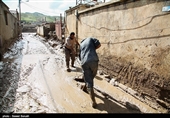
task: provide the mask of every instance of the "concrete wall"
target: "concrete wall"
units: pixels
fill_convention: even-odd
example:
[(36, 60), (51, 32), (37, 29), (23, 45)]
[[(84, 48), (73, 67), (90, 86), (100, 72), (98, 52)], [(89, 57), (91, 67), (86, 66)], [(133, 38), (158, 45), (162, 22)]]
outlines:
[(45, 23), (47, 24), (43, 24), (39, 26), (37, 26), (37, 34), (43, 37), (45, 37), (49, 35), (47, 34), (51, 31), (55, 31), (55, 23)]
[(19, 32), (19, 24), (18, 20), (14, 15), (10, 13), (8, 6), (6, 6), (1, 0), (0, 3), (0, 31), (1, 43), (2, 41), (1, 45), (2, 49), (1, 50), (2, 53), (6, 51), (6, 50), (9, 46), (10, 45), (18, 38)]
[(128, 0), (120, 2), (111, 2), (84, 10), (79, 11), (79, 15), (78, 26), (76, 24), (76, 17), (73, 13), (68, 11), (66, 16), (67, 20), (67, 28), (68, 32), (75, 31), (77, 26), (78, 28), (78, 42), (87, 37), (94, 37), (100, 40), (101, 44), (102, 44), (101, 48), (97, 50), (100, 59), (99, 66), (105, 73), (110, 75), (120, 82), (127, 86), (132, 88), (137, 91), (141, 95), (145, 95), (154, 98), (155, 102), (163, 101), (162, 106), (166, 108), (170, 107), (170, 54), (170, 12), (162, 12), (162, 7), (166, 6), (170, 6), (170, 0), (136, 0), (134, 3), (133, 0)]
[(37, 34), (44, 37), (44, 26), (37, 26)]
[(30, 32), (34, 33), (37, 32), (36, 25), (28, 24), (30, 25), (26, 24), (23, 24), (22, 32)]
[(56, 34), (59, 40), (63, 39), (62, 38), (62, 32), (61, 23), (60, 22), (56, 22), (55, 28)]
[(76, 14), (76, 9), (78, 13), (78, 11), (81, 11), (83, 10), (86, 9), (86, 5), (80, 5), (76, 6), (70, 9), (65, 11), (66, 15), (65, 13), (65, 35), (64, 33), (65, 37), (68, 37), (71, 32), (75, 32), (76, 33), (76, 37), (78, 37), (78, 22)]
[(65, 34), (67, 38), (71, 32), (76, 32), (76, 18), (74, 14), (75, 11), (73, 11), (75, 10), (71, 11), (71, 13), (67, 15), (66, 21), (66, 25)]

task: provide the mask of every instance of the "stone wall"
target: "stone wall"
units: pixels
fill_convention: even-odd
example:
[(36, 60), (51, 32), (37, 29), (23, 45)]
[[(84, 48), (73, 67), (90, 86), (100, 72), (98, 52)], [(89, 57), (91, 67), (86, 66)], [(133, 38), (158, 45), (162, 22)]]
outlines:
[(22, 32), (29, 32), (36, 33), (37, 31), (37, 29), (35, 25), (23, 25)]
[(1, 54), (3, 54), (6, 50), (7, 52), (8, 47), (16, 41), (16, 40), (19, 36), (19, 24), (18, 20), (14, 15), (10, 13), (8, 6), (1, 1), (0, 2), (0, 15), (1, 13), (0, 18), (0, 38), (1, 44), (0, 48), (1, 47), (0, 51), (1, 49)]
[[(135, 2), (132, 0), (125, 0), (127, 1), (112, 3), (108, 3), (105, 5), (98, 6), (91, 8), (85, 10), (79, 11), (78, 28), (78, 41), (80, 42), (83, 38), (90, 37), (94, 37), (100, 40), (101, 44), (102, 44), (101, 48), (97, 50), (100, 60), (99, 64), (100, 68), (107, 74), (109, 74), (118, 81), (131, 88), (137, 91), (142, 96), (149, 96), (154, 101), (160, 104), (165, 108), (169, 109), (170, 107), (170, 54), (170, 12), (162, 12), (162, 8), (165, 6), (170, 6), (170, 0), (136, 0)], [(73, 27), (67, 31), (76, 30), (75, 18), (76, 18), (74, 14), (68, 14), (67, 18), (72, 19), (68, 22), (74, 22), (68, 27)]]

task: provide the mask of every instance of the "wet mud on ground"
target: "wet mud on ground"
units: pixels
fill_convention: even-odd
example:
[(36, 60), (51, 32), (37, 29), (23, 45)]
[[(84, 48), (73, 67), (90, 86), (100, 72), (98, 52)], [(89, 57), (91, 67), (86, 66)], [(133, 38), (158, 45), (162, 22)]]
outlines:
[(23, 33), (23, 39), (18, 39), (15, 44), (11, 47), (9, 49), (4, 55), (3, 61), (0, 62), (0, 84), (2, 85), (1, 89), (0, 98), (1, 108), (0, 106), (1, 113), (162, 113), (165, 111), (160, 111), (153, 108), (144, 103), (125, 92), (121, 90), (117, 87), (111, 84), (106, 80), (105, 75), (98, 74), (94, 80), (94, 88), (96, 97), (97, 105), (96, 109), (92, 108), (90, 104), (90, 98), (88, 94), (81, 89), (84, 84), (83, 80), (81, 79), (82, 75), (82, 71), (77, 57), (75, 64), (77, 68), (71, 68), (71, 72), (67, 72), (65, 66), (65, 61), (64, 52), (59, 41), (53, 40), (47, 40), (39, 36), (34, 33)]

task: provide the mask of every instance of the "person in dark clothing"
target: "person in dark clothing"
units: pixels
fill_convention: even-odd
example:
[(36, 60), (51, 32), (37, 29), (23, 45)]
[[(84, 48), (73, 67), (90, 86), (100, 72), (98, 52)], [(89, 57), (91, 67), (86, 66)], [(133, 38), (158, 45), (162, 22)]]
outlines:
[(86, 38), (81, 41), (80, 46), (80, 52), (79, 57), (81, 65), (83, 72), (83, 78), (85, 82), (85, 85), (92, 101), (92, 107), (94, 107), (95, 108), (97, 104), (96, 103), (95, 99), (93, 86), (94, 86), (93, 80), (97, 73), (98, 68), (98, 64), (99, 60), (98, 56), (96, 52), (96, 48), (97, 50), (101, 45), (98, 39), (89, 37), (90, 38)]

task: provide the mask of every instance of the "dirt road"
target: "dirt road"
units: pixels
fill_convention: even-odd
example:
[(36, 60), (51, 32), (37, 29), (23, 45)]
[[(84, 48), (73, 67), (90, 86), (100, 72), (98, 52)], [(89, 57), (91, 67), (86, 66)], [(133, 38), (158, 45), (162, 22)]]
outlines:
[[(8, 52), (4, 54), (4, 58), (2, 62), (0, 62), (0, 75), (2, 87), (1, 89), (2, 91), (0, 95), (1, 101), (1, 113), (160, 113), (165, 111), (156, 110), (132, 96), (126, 92), (106, 81), (105, 75), (98, 74), (95, 79), (94, 83), (97, 105), (96, 109), (92, 108), (90, 104), (90, 99), (89, 95), (85, 92), (81, 90), (81, 86), (85, 83), (81, 81), (82, 71), (77, 58), (76, 61), (76, 68), (72, 68), (72, 72), (67, 72), (65, 66), (65, 59), (63, 50), (60, 43), (56, 41), (49, 40), (48, 42), (43, 38), (32, 33), (23, 33), (23, 39), (18, 40), (9, 50)], [(50, 46), (50, 44), (54, 44), (55, 42), (55, 47)], [(74, 79), (77, 78), (77, 80)]]

